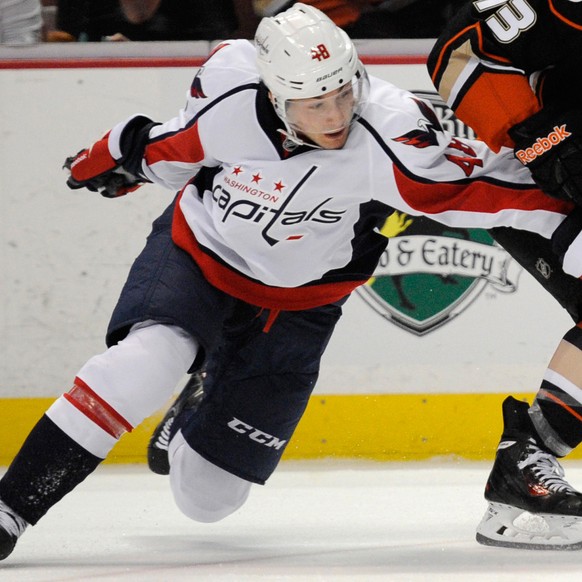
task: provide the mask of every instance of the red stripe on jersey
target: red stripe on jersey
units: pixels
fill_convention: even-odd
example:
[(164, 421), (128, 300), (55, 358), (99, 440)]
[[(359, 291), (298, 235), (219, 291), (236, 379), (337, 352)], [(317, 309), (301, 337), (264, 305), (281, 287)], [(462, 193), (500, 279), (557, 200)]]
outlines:
[(268, 286), (251, 280), (214, 259), (201, 248), (189, 227), (180, 207), (178, 199), (175, 208), (172, 227), (172, 237), (175, 244), (189, 254), (198, 265), (208, 282), (225, 293), (251, 304), (268, 309), (283, 310), (291, 311), (309, 309), (335, 302), (349, 294), (357, 287), (366, 282), (366, 279), (288, 288)]
[(161, 161), (171, 162), (173, 161), (189, 163), (197, 163), (204, 159), (204, 150), (200, 138), (197, 123), (178, 132), (153, 142), (146, 146), (144, 157), (149, 166)]
[(582, 421), (582, 416), (574, 409), (568, 405), (554, 394), (547, 390), (542, 390), (540, 389), (537, 396), (551, 400), (575, 417), (578, 421)]
[(437, 214), (449, 211), (476, 212), (491, 214), (507, 209), (530, 211), (539, 209), (562, 214), (568, 214), (573, 208), (573, 204), (546, 196), (542, 191), (532, 187), (526, 190), (519, 190), (512, 188), (480, 181), (476, 181), (466, 184), (459, 183), (421, 182), (407, 175), (395, 165), (394, 173), (397, 186), (402, 197), (409, 206), (423, 213)]
[(134, 429), (131, 424), (119, 414), (106, 402), (91, 389), (87, 384), (77, 377), (75, 380), (74, 385), (69, 392), (64, 394), (64, 398), (103, 430), (118, 440), (124, 432), (130, 432)]

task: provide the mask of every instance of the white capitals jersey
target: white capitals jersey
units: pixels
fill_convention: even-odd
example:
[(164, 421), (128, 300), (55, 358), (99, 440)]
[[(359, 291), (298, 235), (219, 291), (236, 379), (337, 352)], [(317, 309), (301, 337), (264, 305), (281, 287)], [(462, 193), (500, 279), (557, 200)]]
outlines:
[(393, 209), (412, 215), (424, 215), (452, 227), (512, 226), (550, 236), (572, 206), (547, 197), (534, 187), (528, 172), (507, 149), (496, 155), (480, 141), (456, 139), (442, 129), (432, 107), (412, 94), (372, 77), (369, 103), (352, 127), (346, 146), (337, 151), (301, 146), (289, 153), (283, 147), (282, 125), (269, 102), (266, 88), (260, 83), (253, 44), (242, 39), (222, 44), (201, 68), (192, 85), (187, 104), (178, 117), (150, 129), (140, 172), (149, 180), (182, 191), (174, 215), (173, 240), (194, 258), (211, 284), (247, 302), (272, 309), (305, 309), (328, 303), (345, 296), (370, 277), (388, 241), (378, 231)]

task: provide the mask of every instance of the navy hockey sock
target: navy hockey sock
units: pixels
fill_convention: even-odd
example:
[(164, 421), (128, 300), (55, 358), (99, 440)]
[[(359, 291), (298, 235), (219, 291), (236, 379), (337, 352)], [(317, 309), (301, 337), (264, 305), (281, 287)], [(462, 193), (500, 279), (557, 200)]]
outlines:
[(102, 460), (87, 451), (67, 435), (44, 414), (25, 441), (21, 449), (0, 481), (0, 498), (27, 522), (34, 525), (47, 511), (95, 470)]

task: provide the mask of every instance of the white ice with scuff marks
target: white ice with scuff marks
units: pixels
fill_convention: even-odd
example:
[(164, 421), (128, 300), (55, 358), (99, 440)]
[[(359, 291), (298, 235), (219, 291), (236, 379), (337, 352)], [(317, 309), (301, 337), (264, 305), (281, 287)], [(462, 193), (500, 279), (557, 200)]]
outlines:
[[(118, 582), (201, 581), (374, 581), (479, 582), (527, 580), (531, 582), (554, 580), (578, 582), (582, 574), (582, 552), (527, 551), (479, 546), (474, 540), (475, 528), (487, 507), (482, 494), (490, 463), (439, 461), (418, 463), (284, 462), (266, 486), (254, 488), (246, 505), (236, 514), (217, 524), (198, 524), (182, 516), (173, 503), (166, 478), (152, 474), (144, 467), (104, 466), (49, 512), (39, 524), (25, 532), (13, 554), (0, 565), (0, 582), (94, 582), (108, 580)], [(565, 463), (568, 479), (574, 486), (582, 484), (582, 465), (578, 462)]]

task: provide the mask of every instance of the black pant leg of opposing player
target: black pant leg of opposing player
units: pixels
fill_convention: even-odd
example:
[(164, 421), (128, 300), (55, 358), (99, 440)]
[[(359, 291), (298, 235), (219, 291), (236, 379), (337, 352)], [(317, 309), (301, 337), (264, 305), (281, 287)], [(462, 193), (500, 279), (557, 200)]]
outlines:
[(576, 324), (582, 320), (582, 281), (563, 272), (560, 261), (553, 250), (551, 241), (537, 234), (529, 232), (506, 227), (498, 227), (488, 231), (493, 238), (527, 271), (550, 293), (569, 314)]
[(521, 264), (560, 304), (566, 310), (577, 324), (566, 333), (549, 366), (530, 412), (535, 427), (543, 444), (558, 456), (565, 456), (582, 441), (582, 367), (582, 281), (564, 273), (550, 241), (536, 234), (509, 228), (491, 229), (490, 234)]
[[(582, 441), (582, 332), (577, 324), (566, 333), (549, 365), (533, 405), (507, 398), (503, 405), (504, 430), (485, 492), (489, 506), (477, 529), (477, 541), (487, 545), (537, 549), (582, 549), (581, 495), (565, 480), (563, 470), (554, 457), (566, 455)], [(568, 312), (578, 324), (582, 311), (582, 282), (564, 273), (549, 241), (533, 234), (508, 228), (491, 230), (492, 235)], [(536, 514), (535, 520), (528, 512)]]

